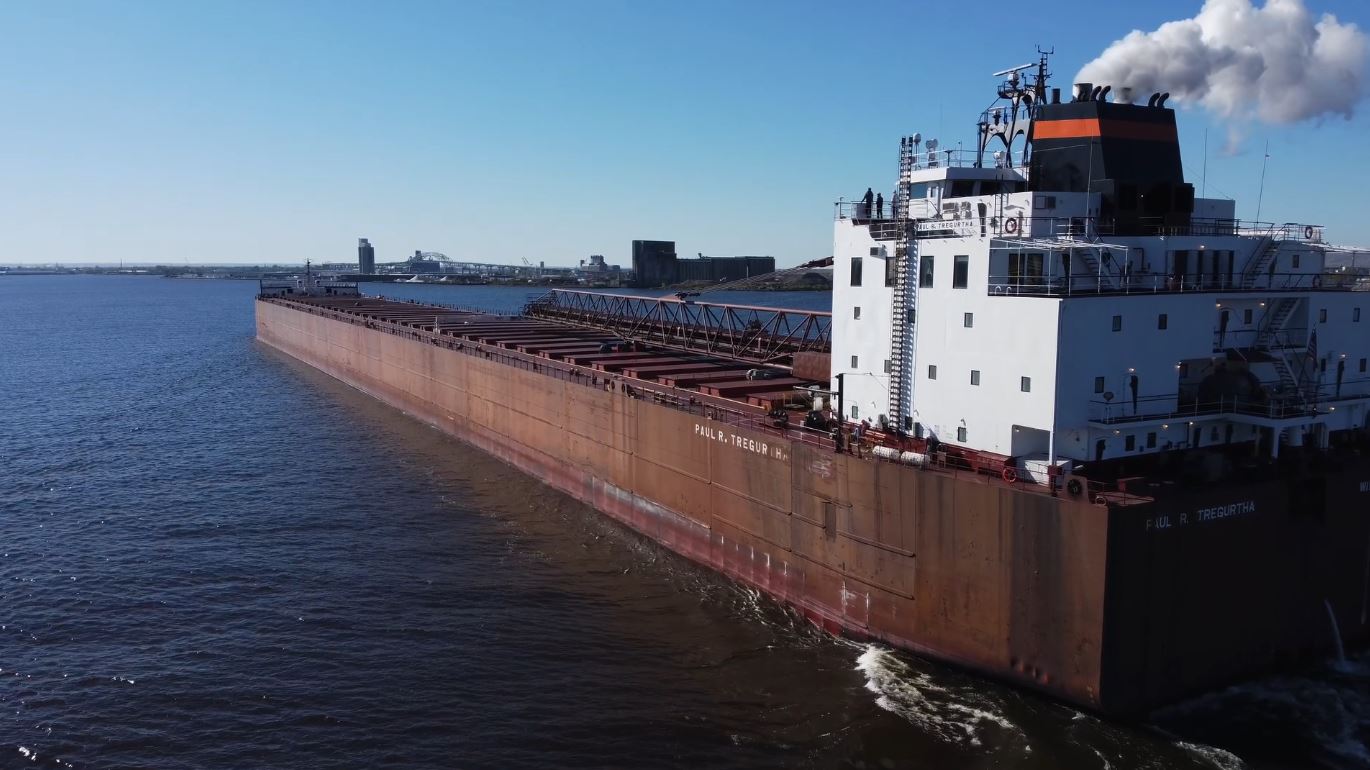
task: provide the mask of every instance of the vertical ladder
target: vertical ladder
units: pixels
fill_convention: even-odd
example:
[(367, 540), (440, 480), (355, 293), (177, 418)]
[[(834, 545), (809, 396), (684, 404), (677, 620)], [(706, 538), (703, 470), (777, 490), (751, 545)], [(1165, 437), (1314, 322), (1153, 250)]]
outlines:
[(917, 269), (917, 242), (911, 238), (910, 196), (911, 178), (914, 162), (915, 145), (911, 137), (904, 137), (900, 140), (899, 163), (899, 181), (896, 193), (895, 205), (898, 222), (895, 245), (895, 280), (892, 313), (888, 418), (896, 430), (903, 430), (906, 418), (911, 414), (912, 366), (913, 333), (911, 319), (916, 320), (914, 304), (916, 292)]

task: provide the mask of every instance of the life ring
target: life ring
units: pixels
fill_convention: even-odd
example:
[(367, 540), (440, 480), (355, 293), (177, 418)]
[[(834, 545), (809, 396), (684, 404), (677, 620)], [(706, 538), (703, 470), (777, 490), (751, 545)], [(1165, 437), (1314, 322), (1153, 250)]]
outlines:
[(1314, 228), (1310, 225), (1311, 226), (1306, 226), (1304, 231), (1305, 239), (1309, 240), (1313, 239), (1314, 232)]
[(1019, 221), (1015, 218), (1008, 218), (1005, 220), (1004, 227), (1005, 231), (1010, 234), (1017, 234), (1019, 230)]
[(1012, 466), (1005, 466), (1002, 471), (1001, 475), (1004, 481), (1010, 484), (1017, 482), (1018, 476), (1016, 469)]
[(1107, 507), (1107, 501), (1103, 495), (1097, 495), (1093, 501), (1096, 506), (1103, 507)]
[(1073, 497), (1079, 497), (1083, 492), (1083, 483), (1077, 478), (1071, 478), (1066, 485), (1067, 492)]

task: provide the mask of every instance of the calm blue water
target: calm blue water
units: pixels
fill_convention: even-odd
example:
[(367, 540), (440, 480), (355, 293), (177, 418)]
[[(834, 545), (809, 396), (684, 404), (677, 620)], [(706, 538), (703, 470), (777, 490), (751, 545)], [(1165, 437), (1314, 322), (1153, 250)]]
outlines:
[[(1117, 725), (916, 659), (825, 637), (771, 604), (643, 541), (557, 493), (253, 341), (252, 283), (115, 277), (0, 277), (0, 750), (0, 768), (441, 768), (604, 767), (1097, 768), (1366, 767), (1370, 725), (1370, 666), (1364, 661), (1249, 685), (1171, 710), (1155, 725)], [(464, 305), (517, 307), (527, 293), (517, 289), (386, 286), (387, 293)], [(772, 304), (785, 295), (729, 299)]]

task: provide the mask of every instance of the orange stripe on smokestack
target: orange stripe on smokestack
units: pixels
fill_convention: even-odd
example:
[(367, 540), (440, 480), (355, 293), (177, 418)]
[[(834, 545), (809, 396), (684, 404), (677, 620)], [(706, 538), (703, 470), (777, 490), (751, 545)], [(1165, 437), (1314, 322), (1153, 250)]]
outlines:
[(1099, 137), (1147, 141), (1178, 142), (1176, 126), (1172, 123), (1159, 123), (1111, 120), (1102, 121), (1096, 118), (1039, 121), (1033, 125), (1033, 140), (1075, 139)]

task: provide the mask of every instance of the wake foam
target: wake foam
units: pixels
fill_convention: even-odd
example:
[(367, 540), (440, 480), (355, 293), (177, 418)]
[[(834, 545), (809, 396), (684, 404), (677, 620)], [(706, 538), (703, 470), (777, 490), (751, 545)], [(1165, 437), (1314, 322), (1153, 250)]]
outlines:
[(916, 670), (887, 650), (874, 645), (866, 645), (857, 659), (856, 668), (866, 676), (865, 688), (876, 695), (876, 705), (905, 719), (927, 733), (953, 744), (980, 747), (988, 733), (995, 732), (1023, 744), (1025, 751), (1030, 751), (1025, 733), (1000, 713), (998, 705), (985, 695), (966, 688), (955, 688), (936, 683), (929, 674)]

